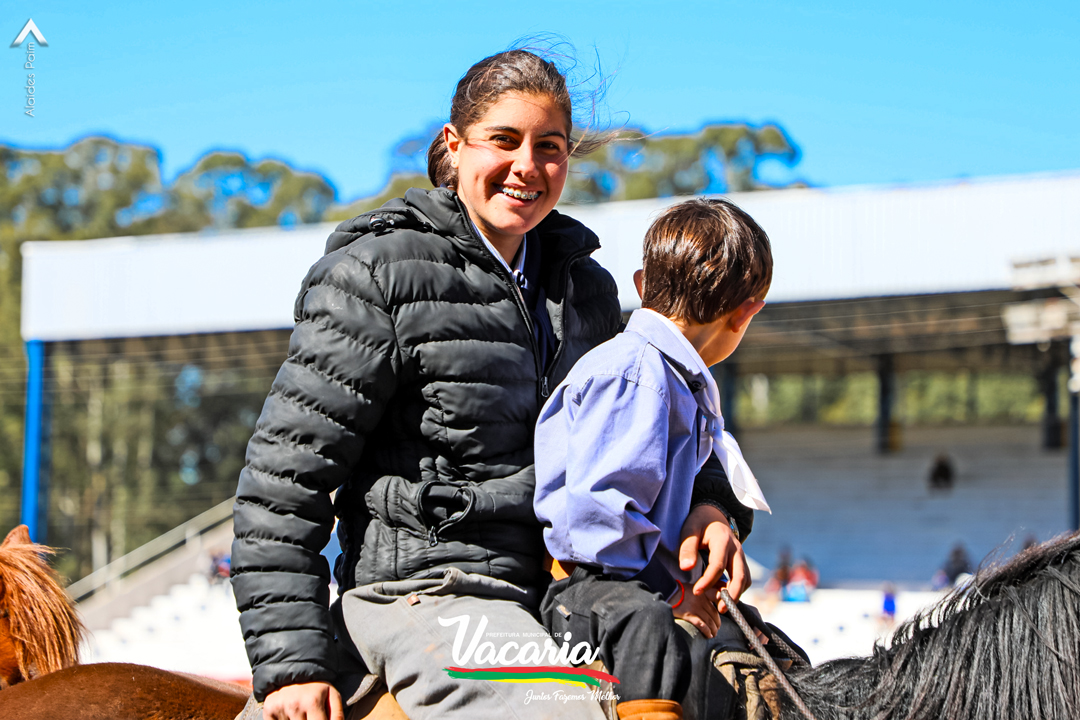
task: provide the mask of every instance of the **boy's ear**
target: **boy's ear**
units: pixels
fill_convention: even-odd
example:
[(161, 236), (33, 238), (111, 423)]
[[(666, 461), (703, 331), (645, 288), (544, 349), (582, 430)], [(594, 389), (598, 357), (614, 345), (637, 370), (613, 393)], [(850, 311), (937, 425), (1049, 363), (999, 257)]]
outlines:
[(643, 286), (642, 282), (643, 274), (643, 270), (640, 269), (635, 271), (633, 275), (633, 280), (640, 300), (643, 298)]
[(765, 300), (755, 300), (752, 298), (745, 301), (732, 312), (729, 324), (731, 328), (734, 332), (739, 332), (756, 314), (762, 310), (765, 305)]

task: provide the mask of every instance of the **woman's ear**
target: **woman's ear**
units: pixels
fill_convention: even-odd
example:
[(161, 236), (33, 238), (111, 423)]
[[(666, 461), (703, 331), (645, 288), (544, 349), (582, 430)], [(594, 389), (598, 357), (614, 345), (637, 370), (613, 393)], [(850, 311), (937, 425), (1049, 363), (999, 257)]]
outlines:
[(765, 306), (765, 300), (755, 300), (752, 298), (745, 301), (732, 312), (729, 324), (734, 333), (742, 330), (747, 323)]
[(455, 128), (451, 123), (446, 123), (443, 128), (444, 141), (449, 154), (451, 166), (455, 168), (458, 167), (458, 157), (462, 143), (462, 139)]
[(643, 270), (640, 269), (635, 271), (633, 275), (633, 280), (640, 300), (643, 298), (643, 287), (642, 282), (643, 274)]

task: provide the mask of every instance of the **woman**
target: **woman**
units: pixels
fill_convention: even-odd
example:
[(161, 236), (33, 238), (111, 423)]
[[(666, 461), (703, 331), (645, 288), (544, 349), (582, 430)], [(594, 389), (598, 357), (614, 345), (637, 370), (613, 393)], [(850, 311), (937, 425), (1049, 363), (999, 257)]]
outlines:
[[(233, 584), (254, 677), (254, 692), (267, 718), (323, 718), (338, 714), (341, 700), (329, 683), (341, 674), (337, 635), (346, 660), (361, 661), (370, 673), (354, 698), (382, 679), (410, 717), (542, 717), (553, 709), (523, 702), (528, 685), (451, 679), (443, 669), (456, 663), (452, 649), (459, 632), (473, 634), (482, 620), (489, 636), (538, 637), (544, 632), (533, 613), (549, 578), (542, 570), (543, 544), (533, 510), (532, 432), (542, 400), (582, 354), (618, 331), (620, 321), (615, 282), (588, 255), (599, 246), (593, 232), (553, 210), (562, 191), (573, 146), (571, 103), (565, 80), (554, 65), (522, 49), (494, 55), (473, 66), (458, 84), (448, 123), (429, 151), (429, 174), (436, 191), (412, 190), (380, 209), (345, 222), (329, 238), (326, 256), (309, 271), (295, 306), (296, 329), (251, 441), (238, 489), (232, 562)], [(336, 513), (343, 552), (335, 570), (343, 600), (327, 612), (329, 571), (321, 557)], [(689, 532), (726, 558), (737, 548), (712, 521)], [(594, 702), (560, 703), (560, 717), (599, 717)], [(699, 482), (705, 500), (725, 497), (723, 476)]]

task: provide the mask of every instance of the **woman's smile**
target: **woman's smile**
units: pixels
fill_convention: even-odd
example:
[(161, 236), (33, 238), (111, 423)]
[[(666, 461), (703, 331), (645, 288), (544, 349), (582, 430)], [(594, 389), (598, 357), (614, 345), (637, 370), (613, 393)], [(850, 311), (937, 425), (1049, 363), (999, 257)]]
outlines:
[(513, 198), (524, 201), (531, 201), (537, 199), (541, 194), (539, 191), (535, 192), (531, 192), (524, 190), (507, 186), (502, 186), (501, 191), (506, 195)]

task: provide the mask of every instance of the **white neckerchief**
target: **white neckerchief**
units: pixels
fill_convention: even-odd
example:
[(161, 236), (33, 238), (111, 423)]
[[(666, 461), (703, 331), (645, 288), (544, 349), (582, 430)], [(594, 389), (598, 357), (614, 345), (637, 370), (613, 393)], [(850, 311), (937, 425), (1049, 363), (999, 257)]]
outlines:
[(715, 452), (723, 467), (736, 497), (742, 505), (758, 510), (771, 511), (757, 480), (745, 459), (735, 438), (724, 429), (724, 421), (721, 411), (719, 389), (710, 371), (697, 351), (675, 323), (665, 316), (644, 307), (640, 311), (648, 312), (660, 320), (682, 346), (686, 354), (695, 365), (687, 370), (695, 371), (704, 377), (705, 386), (693, 394), (703, 414), (704, 426), (700, 435), (697, 462), (699, 471), (711, 453)]

